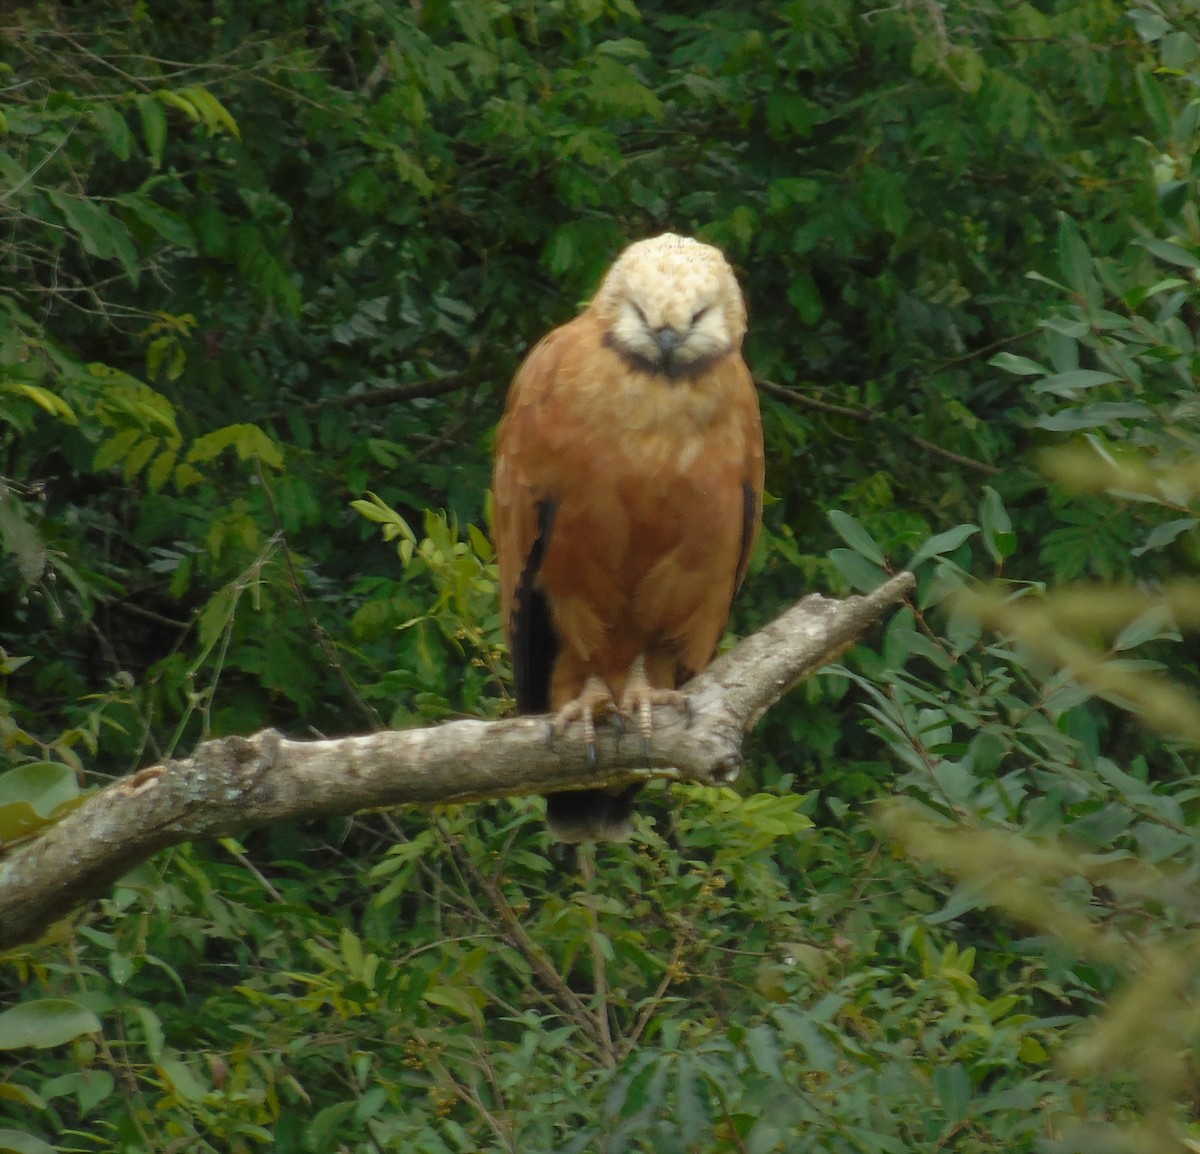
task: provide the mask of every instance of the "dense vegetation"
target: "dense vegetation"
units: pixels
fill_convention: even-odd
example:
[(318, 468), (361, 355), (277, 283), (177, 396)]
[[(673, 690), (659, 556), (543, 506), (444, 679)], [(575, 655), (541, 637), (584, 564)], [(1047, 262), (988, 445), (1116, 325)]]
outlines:
[(625, 241), (671, 227), (722, 245), (743, 278), (768, 444), (767, 526), (733, 622), (744, 633), (811, 588), (843, 595), (912, 566), (919, 594), (875, 639), (787, 698), (760, 726), (740, 791), (654, 790), (633, 840), (566, 868), (548, 842), (536, 800), (282, 829), (164, 853), (47, 941), (0, 957), (0, 1151), (730, 1151), (1171, 1151), (1196, 1147), (1198, 897), (1196, 652), (1200, 415), (1200, 32), (1191, 0), (711, 3), (328, 0), (180, 5), (40, 1), (0, 13), (0, 842), (29, 834), (86, 789), (212, 736), (276, 726), (293, 735), (340, 734), (510, 709), (486, 524), (489, 441), (510, 375), (531, 341), (572, 314)]

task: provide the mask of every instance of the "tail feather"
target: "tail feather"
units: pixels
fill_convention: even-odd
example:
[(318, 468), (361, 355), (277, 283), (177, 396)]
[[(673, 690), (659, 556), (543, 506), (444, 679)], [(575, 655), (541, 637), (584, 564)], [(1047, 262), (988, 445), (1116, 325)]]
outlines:
[(628, 840), (632, 832), (631, 821), (635, 797), (642, 787), (642, 783), (636, 783), (616, 792), (590, 789), (555, 793), (547, 796), (547, 822), (552, 833), (558, 841), (569, 844), (600, 841), (620, 842)]

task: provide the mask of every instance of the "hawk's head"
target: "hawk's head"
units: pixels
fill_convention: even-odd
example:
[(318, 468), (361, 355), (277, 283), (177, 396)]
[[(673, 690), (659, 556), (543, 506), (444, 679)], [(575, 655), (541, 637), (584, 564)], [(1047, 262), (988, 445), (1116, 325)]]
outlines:
[(675, 378), (697, 375), (716, 360), (739, 349), (746, 329), (746, 308), (732, 269), (718, 249), (686, 237), (668, 233), (634, 243), (624, 250), (605, 277), (590, 307), (608, 324), (605, 341), (637, 368)]

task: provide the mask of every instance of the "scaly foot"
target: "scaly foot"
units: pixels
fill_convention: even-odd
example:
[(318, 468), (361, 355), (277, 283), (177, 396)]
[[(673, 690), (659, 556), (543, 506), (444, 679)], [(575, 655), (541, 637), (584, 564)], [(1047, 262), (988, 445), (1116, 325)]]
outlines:
[(578, 720), (581, 724), (586, 757), (590, 766), (596, 763), (595, 732), (595, 716), (617, 715), (617, 706), (607, 685), (600, 677), (593, 676), (588, 678), (580, 694), (561, 707), (551, 723), (549, 736), (551, 740), (564, 734), (571, 723)]
[(652, 710), (655, 705), (671, 705), (683, 711), (690, 723), (692, 713), (690, 700), (686, 695), (675, 689), (657, 688), (651, 685), (646, 675), (644, 656), (639, 656), (632, 665), (620, 702), (620, 712), (634, 720), (641, 740), (641, 753), (648, 755), (650, 751), (650, 741), (653, 727)]

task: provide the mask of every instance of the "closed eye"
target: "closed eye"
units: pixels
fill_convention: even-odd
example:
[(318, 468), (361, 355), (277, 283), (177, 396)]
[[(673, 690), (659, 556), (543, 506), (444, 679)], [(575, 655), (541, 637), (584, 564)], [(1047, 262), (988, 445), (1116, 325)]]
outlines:
[(695, 311), (692, 315), (690, 323), (692, 326), (696, 325), (708, 312), (711, 306), (703, 306)]

